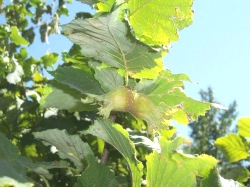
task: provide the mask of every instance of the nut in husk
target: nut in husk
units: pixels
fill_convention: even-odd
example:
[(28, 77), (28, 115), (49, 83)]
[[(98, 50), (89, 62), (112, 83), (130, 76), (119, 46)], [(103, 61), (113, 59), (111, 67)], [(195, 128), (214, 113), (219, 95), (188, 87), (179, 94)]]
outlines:
[(146, 95), (141, 93), (137, 93), (137, 92), (127, 87), (118, 87), (103, 96), (102, 97), (102, 107), (98, 109), (100, 109), (99, 114), (104, 116), (106, 118), (110, 117), (109, 116), (111, 111), (116, 111), (129, 112), (136, 117), (143, 120), (147, 123), (147, 128), (149, 133), (152, 133), (155, 129), (155, 131), (160, 130), (169, 126), (169, 120), (171, 115), (167, 113), (167, 111), (165, 107), (163, 108), (159, 106), (158, 106), (153, 102), (151, 98)]

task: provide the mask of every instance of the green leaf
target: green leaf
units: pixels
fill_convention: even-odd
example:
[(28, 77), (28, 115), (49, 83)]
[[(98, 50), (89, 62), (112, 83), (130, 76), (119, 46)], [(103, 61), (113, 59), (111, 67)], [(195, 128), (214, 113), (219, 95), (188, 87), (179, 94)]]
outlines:
[(82, 50), (81, 51), (86, 57), (90, 57), (105, 63), (113, 67), (124, 69), (127, 74), (133, 75), (146, 69), (150, 69), (156, 66), (156, 60), (161, 60), (161, 54), (155, 51), (143, 44), (136, 41), (132, 38), (127, 38), (128, 32), (127, 25), (119, 19), (121, 7), (111, 14), (111, 15), (103, 17), (86, 19), (84, 20), (77, 19), (68, 24), (63, 26), (63, 32), (68, 35), (69, 39), (73, 42), (81, 46)]
[(90, 72), (85, 71), (81, 69), (78, 69), (70, 67), (59, 67), (56, 71), (52, 72), (50, 72), (58, 82), (68, 85), (70, 87), (79, 91), (83, 94), (95, 94), (97, 95), (104, 94), (104, 92), (101, 88), (100, 84), (99, 83)]
[(176, 186), (181, 187), (191, 187), (196, 186), (196, 178), (197, 176), (201, 177), (205, 177), (209, 175), (210, 170), (216, 166), (217, 160), (211, 156), (205, 155), (201, 155), (197, 156), (187, 155), (177, 151), (177, 148), (184, 143), (189, 143), (189, 141), (182, 137), (178, 137), (172, 141), (168, 141), (163, 138), (160, 138), (161, 154), (155, 151), (146, 157), (147, 163), (147, 174), (146, 178), (148, 187)]
[(189, 124), (189, 120), (195, 120), (201, 115), (205, 115), (206, 110), (210, 109), (210, 105), (209, 103), (197, 101), (189, 97), (187, 97), (182, 88), (184, 87), (183, 81), (190, 81), (189, 77), (184, 74), (173, 74), (167, 70), (163, 70), (160, 74), (156, 79), (143, 81), (135, 86), (135, 88), (138, 92), (143, 93), (149, 96), (153, 101), (156, 105), (164, 107), (171, 107), (175, 110), (173, 115), (173, 119), (181, 123)]
[(110, 12), (115, 2), (115, 0), (104, 0), (106, 1), (102, 1), (96, 4), (96, 8), (98, 12)]
[(242, 166), (238, 166), (238, 167), (233, 168), (227, 172), (224, 176), (225, 179), (232, 179), (239, 182), (246, 182), (248, 179), (250, 175), (250, 173), (248, 169)]
[(12, 165), (16, 172), (20, 174), (20, 175), (24, 175), (24, 169), (19, 163), (17, 160), (17, 159), (19, 156), (19, 151), (10, 141), (4, 134), (0, 132), (0, 159), (3, 160), (4, 160)]
[(179, 37), (177, 31), (182, 29), (190, 25), (193, 21), (193, 13), (191, 9), (193, 0), (177, 0), (173, 1), (151, 0), (128, 0), (129, 10), (129, 21), (134, 31), (136, 36), (142, 41), (148, 44), (159, 45), (163, 44), (168, 46), (170, 42), (177, 41)]
[(56, 147), (58, 151), (59, 156), (63, 159), (67, 158), (68, 159), (72, 161), (77, 168), (82, 172), (85, 167), (83, 161), (87, 155), (93, 155), (93, 153), (91, 149), (87, 143), (82, 142), (81, 138), (77, 135), (68, 135), (65, 130), (51, 129), (45, 131), (33, 133), (36, 139), (40, 139), (46, 146), (48, 145), (52, 145)]
[(86, 4), (91, 5), (95, 4), (100, 0), (76, 0)]
[(209, 176), (201, 181), (201, 187), (243, 187), (243, 185), (242, 185), (236, 181), (230, 179), (230, 180), (225, 179), (219, 175), (217, 169), (212, 169), (209, 175)]
[(69, 87), (69, 86), (61, 84), (55, 81), (53, 81), (49, 86), (45, 87), (44, 88), (44, 92), (40, 102), (42, 108), (48, 108), (53, 107), (51, 108), (65, 109), (69, 111), (69, 112), (82, 111), (91, 111), (96, 109), (96, 105), (85, 104), (81, 102), (81, 99), (85, 98), (86, 96), (82, 94), (78, 91)]
[(29, 45), (29, 42), (19, 34), (18, 28), (15, 26), (11, 26), (11, 30), (10, 39), (17, 45)]
[(91, 63), (90, 61), (90, 66), (94, 69), (95, 73), (94, 77), (95, 75), (96, 80), (98, 80), (103, 90), (107, 93), (112, 90), (116, 88), (117, 87), (122, 86), (125, 84), (124, 81), (124, 77), (121, 76), (118, 72), (116, 68), (105, 67), (103, 64), (103, 67), (100, 63), (92, 61)]
[(53, 63), (54, 64), (57, 62), (58, 58), (58, 54), (56, 53), (51, 53), (47, 54), (41, 57), (42, 64), (46, 67), (53, 67)]
[(29, 181), (21, 174), (17, 171), (16, 170), (9, 162), (0, 159), (0, 186), (11, 186), (26, 187), (30, 187), (34, 185)]
[(102, 139), (116, 148), (124, 157), (128, 163), (128, 164), (130, 168), (132, 177), (133, 185), (134, 187), (138, 187), (141, 186), (141, 181), (143, 165), (135, 158), (135, 148), (133, 142), (129, 140), (129, 135), (127, 131), (122, 128), (122, 126), (113, 123), (107, 120), (108, 121), (103, 121), (99, 119), (95, 121), (93, 126), (88, 130), (87, 131), (83, 131), (82, 133), (87, 134), (91, 134), (98, 137)]
[(250, 138), (250, 118), (241, 118), (240, 120), (239, 118), (238, 125), (238, 130), (240, 135), (246, 137)]
[(107, 166), (97, 162), (93, 156), (88, 156), (86, 159), (88, 163), (88, 167), (87, 168), (77, 180), (77, 183), (73, 186), (76, 187), (88, 187), (92, 186), (103, 187), (116, 187), (118, 184), (118, 182), (116, 181), (114, 173), (113, 174)]
[(222, 151), (226, 158), (229, 162), (234, 162), (238, 161), (242, 159), (246, 159), (249, 155), (249, 147), (247, 142), (245, 138), (237, 134), (228, 134), (230, 135), (216, 139), (215, 143), (213, 144), (217, 147)]

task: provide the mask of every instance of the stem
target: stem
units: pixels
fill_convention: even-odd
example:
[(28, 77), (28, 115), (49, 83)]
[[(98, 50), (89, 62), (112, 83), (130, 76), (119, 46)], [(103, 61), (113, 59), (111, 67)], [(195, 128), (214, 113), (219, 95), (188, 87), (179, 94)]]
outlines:
[(104, 164), (106, 164), (109, 152), (110, 146), (109, 144), (105, 143), (104, 148), (101, 159), (101, 163)]
[(50, 187), (50, 186), (46, 178), (41, 175), (39, 175), (42, 179), (46, 185), (46, 187)]

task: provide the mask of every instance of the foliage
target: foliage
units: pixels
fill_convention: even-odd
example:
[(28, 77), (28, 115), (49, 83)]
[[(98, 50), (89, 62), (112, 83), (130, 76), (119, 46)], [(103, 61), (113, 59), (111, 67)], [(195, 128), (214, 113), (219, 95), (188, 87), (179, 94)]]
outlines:
[[(240, 118), (237, 125), (238, 129), (238, 134), (230, 134), (223, 137), (218, 138), (214, 143), (216, 147), (222, 151), (226, 158), (230, 163), (239, 161), (245, 159), (245, 160), (249, 160), (249, 146), (250, 144), (248, 139), (250, 136), (249, 130), (250, 124), (250, 118)], [(233, 176), (233, 178), (239, 178), (238, 180), (242, 182), (246, 182), (247, 181), (250, 174), (250, 173), (246, 168), (242, 167), (235, 168), (239, 171), (236, 172), (240, 174), (239, 176)], [(232, 172), (228, 174), (231, 178), (233, 172)]]
[[(29, 55), (27, 45), (32, 45), (37, 34), (34, 28), (39, 28), (41, 42), (48, 42), (48, 36), (52, 33), (59, 34), (59, 19), (61, 15), (69, 15), (65, 4), (72, 1), (54, 1), (50, 4), (39, 0), (31, 1), (20, 1), (16, 0), (4, 6), (1, 1), (1, 11), (4, 15), (6, 24), (0, 26), (0, 54), (0, 139), (0, 186), (60, 186), (64, 185), (73, 186), (140, 186), (144, 183), (148, 186), (209, 186), (210, 181), (215, 180), (219, 181), (217, 186), (224, 186), (219, 173), (214, 174), (214, 169), (218, 161), (214, 158), (205, 154), (199, 155), (184, 154), (178, 147), (191, 142), (182, 137), (172, 137), (176, 129), (171, 125), (170, 120), (175, 120), (181, 123), (186, 124), (202, 115), (214, 105), (207, 102), (200, 102), (186, 96), (184, 92), (184, 81), (191, 81), (186, 74), (174, 74), (163, 68), (162, 57), (168, 52), (166, 47), (169, 43), (178, 39), (178, 30), (183, 29), (192, 23), (192, 0), (179, 0), (174, 3), (156, 1), (144, 1), (143, 7), (138, 1), (109, 0), (105, 1), (85, 0), (80, 1), (94, 7), (96, 12), (93, 16), (88, 13), (79, 13), (74, 20), (67, 24), (62, 26), (62, 33), (74, 43), (70, 50), (61, 54), (65, 63), (55, 70), (50, 71), (59, 58), (58, 54), (52, 52), (44, 55), (39, 60)], [(55, 80), (48, 80), (43, 71), (49, 71)], [(233, 181), (233, 186), (240, 186), (238, 182)], [(148, 23), (140, 22), (147, 17)], [(154, 36), (159, 30), (159, 37)], [(159, 23), (154, 22), (159, 19)]]

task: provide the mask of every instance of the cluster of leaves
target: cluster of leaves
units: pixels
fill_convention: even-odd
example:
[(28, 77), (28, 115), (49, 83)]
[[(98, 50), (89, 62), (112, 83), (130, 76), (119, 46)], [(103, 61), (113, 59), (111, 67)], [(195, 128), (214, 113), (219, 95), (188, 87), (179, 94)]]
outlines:
[[(192, 24), (192, 0), (162, 1), (112, 0), (103, 1), (87, 0), (80, 1), (96, 8), (97, 13), (90, 18), (82, 19), (76, 19), (64, 26), (62, 31), (74, 44), (68, 53), (63, 54), (65, 63), (55, 71), (51, 72), (55, 80), (49, 81), (42, 75), (43, 69), (53, 65), (57, 60), (58, 54), (47, 54), (38, 60), (28, 56), (27, 50), (18, 45), (27, 45), (33, 41), (31, 32), (26, 36), (24, 31), (27, 25), (21, 21), (12, 20), (9, 16), (9, 9), (21, 11), (25, 20), (30, 16), (33, 23), (38, 24), (43, 14), (53, 14), (51, 24), (40, 25), (41, 40), (45, 41), (50, 32), (58, 31), (58, 16), (66, 12), (64, 1), (59, 1), (59, 7), (55, 12), (53, 7), (39, 1), (18, 1), (4, 8), (6, 20), (6, 25), (1, 27), (1, 52), (1, 91), (0, 95), (1, 127), (0, 160), (2, 167), (0, 171), (0, 185), (33, 186), (41, 186), (36, 182), (40, 177), (47, 186), (59, 186), (63, 179), (65, 184), (72, 186), (140, 186), (146, 183), (147, 186), (212, 186), (228, 186), (231, 182), (235, 186), (240, 186), (239, 182), (223, 179), (215, 168), (217, 160), (209, 155), (188, 155), (181, 152), (178, 147), (191, 143), (183, 137), (172, 137), (176, 129), (170, 124), (170, 120), (175, 120), (183, 124), (187, 124), (210, 109), (211, 103), (197, 101), (185, 95), (183, 81), (190, 81), (187, 75), (181, 74), (174, 74), (163, 68), (162, 57), (167, 53), (166, 46), (178, 39), (178, 31)], [(38, 140), (55, 150), (56, 154), (40, 144), (34, 144)], [(28, 81), (32, 81), (33, 86), (27, 87)], [(35, 7), (35, 13), (31, 13), (30, 7)], [(151, 141), (158, 139), (159, 143)], [(27, 157), (32, 157), (33, 161)]]
[[(230, 163), (234, 163), (241, 160), (249, 161), (250, 151), (250, 143), (248, 139), (250, 138), (250, 118), (240, 118), (237, 125), (238, 130), (238, 134), (234, 133), (232, 133), (223, 137), (218, 138), (214, 143), (217, 148), (223, 153), (226, 158)], [(240, 166), (232, 169), (224, 176), (227, 178), (231, 178), (241, 182), (245, 182), (248, 180), (250, 173), (248, 169), (242, 166)]]

